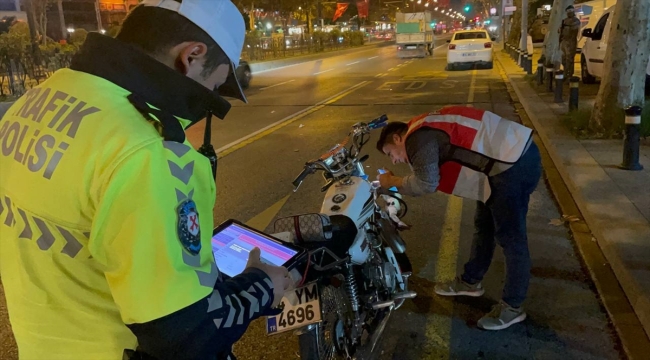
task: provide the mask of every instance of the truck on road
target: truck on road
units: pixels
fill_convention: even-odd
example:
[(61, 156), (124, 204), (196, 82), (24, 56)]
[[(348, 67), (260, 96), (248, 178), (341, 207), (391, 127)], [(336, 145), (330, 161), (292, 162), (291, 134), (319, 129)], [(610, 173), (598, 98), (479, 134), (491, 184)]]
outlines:
[(431, 12), (404, 13), (398, 12), (396, 15), (396, 34), (397, 54), (399, 58), (414, 57), (425, 57), (428, 55), (433, 55), (433, 29), (431, 26)]

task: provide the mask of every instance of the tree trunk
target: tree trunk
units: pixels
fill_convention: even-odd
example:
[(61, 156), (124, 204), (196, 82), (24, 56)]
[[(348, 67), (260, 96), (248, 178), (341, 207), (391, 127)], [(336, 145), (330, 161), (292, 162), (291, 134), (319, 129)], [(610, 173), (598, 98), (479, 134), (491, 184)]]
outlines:
[(556, 67), (560, 67), (562, 54), (560, 49), (559, 38), (559, 34), (558, 30), (560, 29), (563, 19), (566, 18), (566, 14), (565, 9), (570, 5), (574, 5), (574, 0), (555, 0), (551, 12), (548, 25), (548, 32), (544, 41), (544, 56), (547, 62), (551, 61)]
[(518, 48), (520, 44), (521, 34), (521, 0), (516, 0), (512, 3), (518, 8), (511, 17), (512, 24), (510, 30), (509, 38), (508, 42)]
[(43, 11), (41, 14), (42, 20), (41, 18), (42, 34), (42, 44), (45, 45), (47, 44), (47, 16), (46, 11)]
[(611, 132), (621, 125), (616, 120), (622, 118), (623, 108), (634, 105), (643, 106), (644, 98), (645, 75), (650, 54), (650, 0), (619, 0), (612, 15), (611, 28), (604, 61), (603, 76), (590, 121), (590, 128), (595, 131), (604, 131)]

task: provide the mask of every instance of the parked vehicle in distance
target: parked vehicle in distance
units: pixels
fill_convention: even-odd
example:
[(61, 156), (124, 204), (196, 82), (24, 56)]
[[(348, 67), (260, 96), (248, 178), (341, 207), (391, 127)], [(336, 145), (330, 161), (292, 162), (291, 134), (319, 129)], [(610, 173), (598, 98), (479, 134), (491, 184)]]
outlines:
[[(596, 24), (594, 28), (587, 28), (583, 30), (582, 35), (586, 40), (581, 53), (581, 75), (583, 83), (587, 84), (591, 84), (595, 83), (597, 78), (602, 78), (604, 70), (604, 61), (608, 46), (608, 40), (611, 35), (611, 31), (612, 15), (616, 6), (612, 6), (605, 11)], [(650, 59), (646, 72), (646, 80), (645, 93), (650, 95)]]
[(453, 70), (462, 65), (483, 65), (489, 69), (493, 69), (493, 52), (492, 41), (495, 41), (495, 38), (491, 38), (486, 30), (462, 30), (455, 33), (451, 40), (447, 40), (449, 50), (447, 56), (448, 70)]
[(396, 13), (396, 36), (397, 54), (399, 58), (416, 57), (425, 57), (428, 55), (433, 55), (433, 29), (431, 26), (431, 12), (424, 11), (416, 13)]
[(250, 66), (246, 60), (240, 59), (239, 64), (235, 72), (236, 72), (237, 78), (242, 89), (246, 89), (250, 86), (250, 82), (252, 78), (252, 74)]

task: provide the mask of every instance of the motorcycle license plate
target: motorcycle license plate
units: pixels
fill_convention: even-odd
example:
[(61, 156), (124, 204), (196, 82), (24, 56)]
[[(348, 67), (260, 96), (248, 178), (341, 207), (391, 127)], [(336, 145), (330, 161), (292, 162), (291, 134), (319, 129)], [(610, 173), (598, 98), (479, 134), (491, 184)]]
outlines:
[(281, 314), (267, 317), (267, 335), (274, 335), (321, 321), (321, 316), (320, 301), (317, 284), (315, 282), (285, 293), (283, 298), (284, 308)]

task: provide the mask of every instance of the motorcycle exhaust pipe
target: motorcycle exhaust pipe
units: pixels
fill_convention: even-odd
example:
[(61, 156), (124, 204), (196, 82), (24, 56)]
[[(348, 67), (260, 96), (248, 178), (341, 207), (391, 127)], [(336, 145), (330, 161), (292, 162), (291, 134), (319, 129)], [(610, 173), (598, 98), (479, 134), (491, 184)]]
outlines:
[(416, 297), (417, 295), (418, 294), (414, 291), (406, 291), (404, 292), (398, 293), (393, 296), (393, 300), (412, 299)]
[(381, 301), (373, 303), (372, 306), (373, 310), (377, 310), (392, 306), (394, 305), (394, 300), (387, 300), (385, 301)]

